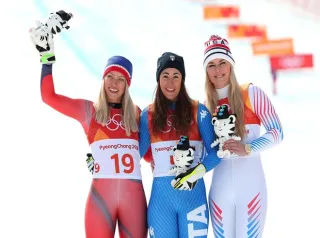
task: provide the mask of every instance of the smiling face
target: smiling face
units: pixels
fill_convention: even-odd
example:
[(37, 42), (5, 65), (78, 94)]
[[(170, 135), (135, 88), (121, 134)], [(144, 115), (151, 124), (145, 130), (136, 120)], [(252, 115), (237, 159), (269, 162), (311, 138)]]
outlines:
[(180, 91), (182, 80), (182, 76), (179, 70), (178, 70), (174, 68), (167, 68), (161, 72), (160, 77), (160, 86), (161, 90), (164, 95), (168, 100), (175, 101)]
[(230, 81), (231, 64), (226, 60), (217, 58), (209, 62), (206, 68), (207, 73), (212, 84), (213, 84), (215, 88), (219, 89), (224, 87), (228, 85)]
[(125, 91), (126, 84), (126, 80), (123, 74), (115, 71), (110, 71), (112, 72), (107, 73), (104, 78), (104, 86), (105, 90), (108, 100), (108, 102), (115, 103), (120, 103), (123, 95)]

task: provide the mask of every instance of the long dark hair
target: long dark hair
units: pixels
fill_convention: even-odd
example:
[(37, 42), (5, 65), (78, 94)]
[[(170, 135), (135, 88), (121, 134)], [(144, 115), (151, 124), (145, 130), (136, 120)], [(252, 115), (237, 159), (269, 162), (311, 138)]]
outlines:
[[(184, 82), (181, 82), (181, 87), (175, 103), (174, 117), (173, 118), (172, 125), (176, 130), (176, 131), (187, 135), (191, 124), (193, 119), (193, 109), (192, 100), (189, 96), (185, 87)], [(170, 103), (172, 105), (172, 101), (168, 100), (163, 93), (160, 87), (160, 83), (159, 82), (155, 94), (154, 105), (154, 109), (152, 113), (153, 127), (153, 133), (155, 134), (160, 132), (164, 130), (167, 124), (167, 120)]]

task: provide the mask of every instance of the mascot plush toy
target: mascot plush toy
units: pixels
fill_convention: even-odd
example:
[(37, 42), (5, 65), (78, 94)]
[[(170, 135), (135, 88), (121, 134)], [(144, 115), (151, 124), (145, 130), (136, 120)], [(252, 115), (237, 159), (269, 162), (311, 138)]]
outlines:
[(226, 158), (230, 157), (231, 153), (229, 150), (223, 150), (223, 148), (224, 142), (230, 139), (239, 140), (241, 140), (241, 138), (235, 135), (235, 129), (236, 115), (234, 114), (230, 114), (230, 108), (228, 104), (224, 104), (222, 105), (217, 107), (212, 119), (212, 125), (214, 126), (214, 130), (217, 137), (217, 138), (211, 145), (211, 149), (219, 144), (219, 149), (216, 155), (220, 158)]
[[(173, 158), (174, 162), (174, 166), (168, 171), (168, 174), (177, 176), (171, 181), (172, 188), (173, 186), (182, 178), (178, 177), (184, 175), (191, 166), (194, 160), (195, 147), (190, 146), (189, 139), (187, 136), (181, 136), (180, 140), (177, 145), (173, 148), (174, 154)], [(187, 188), (184, 189), (189, 190), (190, 190), (196, 185), (197, 181), (193, 182), (195, 183), (191, 183), (187, 184)]]
[(29, 32), (31, 40), (40, 54), (41, 58), (41, 62), (47, 64), (56, 62), (55, 60), (52, 38), (53, 40), (53, 35), (60, 33), (64, 29), (68, 30), (70, 27), (67, 22), (73, 17), (72, 13), (68, 13), (63, 10), (61, 10), (54, 13), (51, 13), (48, 19), (45, 23), (39, 22), (41, 21), (36, 21), (36, 28), (29, 28)]

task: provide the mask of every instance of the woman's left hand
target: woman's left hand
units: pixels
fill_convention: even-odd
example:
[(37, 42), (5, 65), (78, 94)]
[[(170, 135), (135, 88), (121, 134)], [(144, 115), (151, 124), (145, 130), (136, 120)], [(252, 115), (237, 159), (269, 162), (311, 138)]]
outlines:
[(224, 150), (228, 150), (232, 153), (234, 153), (238, 155), (239, 156), (246, 156), (247, 154), (246, 150), (245, 149), (245, 145), (240, 142), (233, 139), (228, 139), (230, 140), (225, 141), (223, 147)]

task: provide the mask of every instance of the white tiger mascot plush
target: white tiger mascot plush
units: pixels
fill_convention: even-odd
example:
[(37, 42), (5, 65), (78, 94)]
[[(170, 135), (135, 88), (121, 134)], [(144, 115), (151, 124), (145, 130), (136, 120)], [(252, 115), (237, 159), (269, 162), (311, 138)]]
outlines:
[[(195, 147), (190, 146), (189, 139), (187, 136), (181, 136), (179, 141), (177, 145), (173, 148), (174, 154), (173, 158), (174, 162), (174, 166), (167, 172), (169, 173), (167, 174), (177, 176), (171, 182), (171, 184), (174, 188), (174, 186), (179, 180), (179, 175), (187, 173), (188, 168), (189, 170), (194, 160)], [(189, 189), (191, 190), (195, 185), (197, 181), (191, 184), (188, 184)]]
[(30, 28), (29, 31), (30, 36), (32, 41), (35, 45), (44, 49), (43, 51), (45, 50), (49, 50), (48, 39), (49, 41), (49, 34), (51, 34), (55, 35), (60, 32), (64, 29), (68, 30), (71, 27), (68, 25), (68, 21), (73, 17), (72, 13), (68, 13), (63, 10), (61, 10), (54, 13), (51, 13), (48, 19), (44, 24), (40, 21), (36, 21), (36, 28)]
[(231, 152), (228, 150), (223, 150), (223, 148), (224, 142), (230, 139), (239, 140), (241, 140), (241, 138), (235, 135), (235, 129), (236, 115), (234, 114), (230, 114), (229, 112), (230, 108), (228, 104), (224, 104), (222, 105), (217, 107), (216, 111), (213, 115), (212, 122), (217, 139), (211, 144), (211, 149), (219, 144), (219, 149), (216, 155), (220, 158), (227, 158), (231, 156)]

